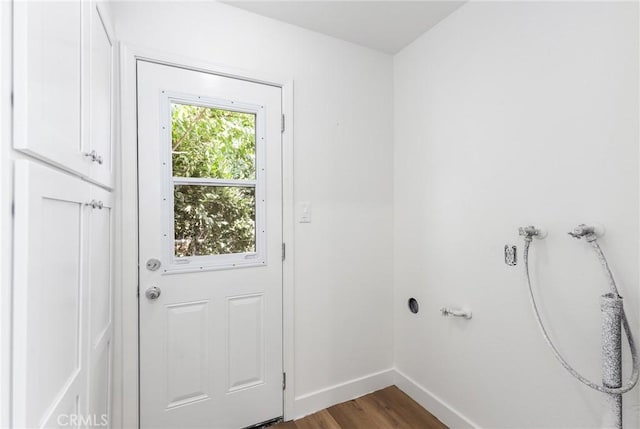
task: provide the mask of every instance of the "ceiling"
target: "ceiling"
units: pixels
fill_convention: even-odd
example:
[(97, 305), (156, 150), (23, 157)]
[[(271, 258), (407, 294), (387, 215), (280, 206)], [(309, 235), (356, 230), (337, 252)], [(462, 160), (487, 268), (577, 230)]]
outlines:
[(394, 0), (380, 1), (353, 0), (349, 1), (317, 0), (290, 1), (270, 0), (257, 1), (227, 0), (222, 2), (251, 12), (295, 25), (390, 54), (395, 54), (431, 28), (462, 5), (465, 1), (446, 0), (440, 1), (425, 0), (419, 1), (398, 1)]

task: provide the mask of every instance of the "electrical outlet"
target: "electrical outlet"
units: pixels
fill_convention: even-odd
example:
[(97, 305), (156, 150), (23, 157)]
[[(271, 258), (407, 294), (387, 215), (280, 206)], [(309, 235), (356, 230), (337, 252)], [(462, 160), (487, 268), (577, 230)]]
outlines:
[(504, 246), (504, 256), (505, 264), (509, 266), (515, 266), (517, 263), (517, 247), (514, 245), (510, 245), (508, 244)]

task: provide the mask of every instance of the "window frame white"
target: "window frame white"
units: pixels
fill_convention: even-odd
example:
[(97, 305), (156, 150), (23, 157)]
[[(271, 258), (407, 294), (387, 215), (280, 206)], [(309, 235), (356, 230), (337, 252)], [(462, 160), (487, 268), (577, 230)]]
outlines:
[[(161, 143), (164, 147), (161, 161), (162, 183), (162, 254), (161, 258), (163, 274), (182, 273), (265, 266), (267, 262), (266, 245), (266, 224), (265, 211), (266, 207), (265, 182), (265, 123), (264, 106), (257, 104), (165, 91), (160, 94), (161, 99), (160, 132)], [(172, 104), (182, 104), (251, 114), (255, 115), (255, 180), (237, 180), (206, 178), (186, 178), (173, 176), (172, 157)], [(175, 256), (174, 185), (196, 185), (218, 187), (252, 187), (255, 191), (255, 252), (179, 257)]]

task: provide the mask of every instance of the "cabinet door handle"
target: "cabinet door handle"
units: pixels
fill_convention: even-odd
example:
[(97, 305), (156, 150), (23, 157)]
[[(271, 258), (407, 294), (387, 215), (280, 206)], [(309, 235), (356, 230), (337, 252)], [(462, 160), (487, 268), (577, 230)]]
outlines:
[(101, 155), (98, 155), (96, 151), (94, 150), (90, 151), (92, 152), (82, 154), (86, 157), (89, 158), (90, 158), (92, 162), (96, 162), (101, 165), (103, 163), (103, 159)]
[(85, 206), (89, 206), (94, 209), (103, 209), (104, 205), (105, 204), (101, 201), (98, 201), (92, 200), (89, 202), (84, 204)]

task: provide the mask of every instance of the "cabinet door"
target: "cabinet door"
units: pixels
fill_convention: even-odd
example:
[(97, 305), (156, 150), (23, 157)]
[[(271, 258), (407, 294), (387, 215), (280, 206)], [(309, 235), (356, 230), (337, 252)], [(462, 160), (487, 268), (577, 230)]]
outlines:
[(91, 199), (93, 203), (90, 210), (89, 221), (89, 288), (89, 315), (90, 326), (89, 331), (88, 370), (88, 416), (92, 416), (96, 421), (101, 423), (100, 427), (110, 427), (108, 417), (110, 413), (112, 345), (113, 283), (112, 275), (113, 237), (113, 227), (112, 194), (96, 186), (92, 186), (91, 193)]
[(72, 425), (73, 419), (81, 415), (86, 408), (86, 340), (87, 312), (86, 303), (87, 229), (89, 210), (90, 185), (79, 179), (31, 161), (19, 160), (15, 162), (15, 206), (13, 326), (13, 375), (12, 394), (13, 400), (12, 427), (62, 427)]
[(15, 130), (14, 147), (34, 156), (83, 175), (88, 175), (91, 162), (86, 156), (82, 108), (87, 100), (83, 90), (85, 68), (83, 50), (87, 48), (86, 38), (83, 34), (83, 24), (89, 6), (79, 0), (61, 2), (37, 1), (14, 1), (14, 69), (15, 91), (14, 95), (15, 117)]
[(91, 12), (90, 87), (90, 152), (94, 153), (95, 157), (91, 167), (90, 175), (93, 180), (111, 188), (113, 181), (112, 161), (113, 145), (113, 43), (106, 19), (101, 13), (97, 4), (92, 4)]

